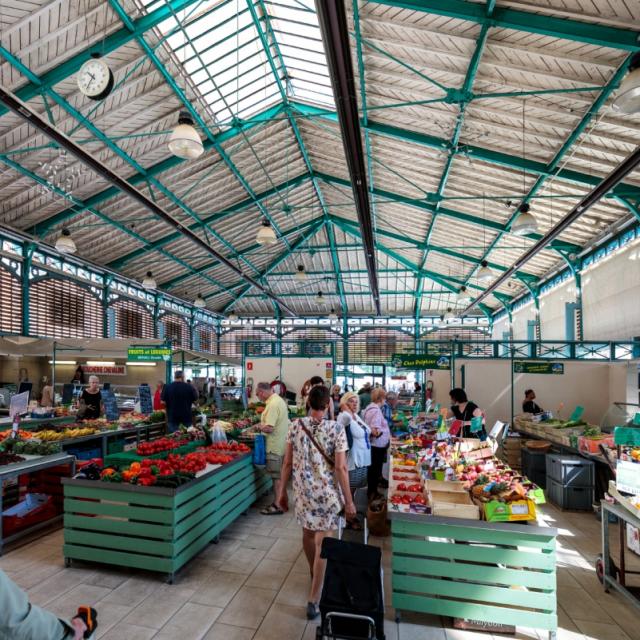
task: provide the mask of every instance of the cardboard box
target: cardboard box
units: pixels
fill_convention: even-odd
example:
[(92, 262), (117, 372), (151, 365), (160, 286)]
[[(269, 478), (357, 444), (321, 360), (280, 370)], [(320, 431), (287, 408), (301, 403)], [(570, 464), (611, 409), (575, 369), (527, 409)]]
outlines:
[(536, 510), (534, 502), (531, 499), (515, 501), (511, 503), (504, 503), (497, 500), (493, 500), (484, 504), (484, 513), (486, 521), (497, 522), (505, 522), (530, 521), (536, 519)]

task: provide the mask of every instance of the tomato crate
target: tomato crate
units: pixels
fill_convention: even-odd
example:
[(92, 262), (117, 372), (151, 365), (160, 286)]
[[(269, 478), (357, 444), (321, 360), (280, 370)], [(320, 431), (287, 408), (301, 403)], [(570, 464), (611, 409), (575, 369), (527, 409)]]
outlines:
[(67, 566), (72, 560), (91, 561), (167, 573), (172, 583), (175, 572), (212, 542), (262, 495), (271, 487), (271, 478), (253, 467), (251, 454), (244, 454), (232, 462), (207, 472), (190, 482), (175, 489), (151, 486), (147, 487), (77, 479), (64, 479), (64, 541), (63, 552)]
[(169, 454), (180, 454), (182, 455), (194, 452), (199, 447), (207, 445), (205, 441), (195, 441), (174, 449), (164, 451), (154, 454), (142, 456), (137, 454), (135, 450), (116, 453), (106, 456), (105, 461), (105, 466), (125, 466), (137, 461), (140, 461), (146, 458), (157, 459), (166, 459)]

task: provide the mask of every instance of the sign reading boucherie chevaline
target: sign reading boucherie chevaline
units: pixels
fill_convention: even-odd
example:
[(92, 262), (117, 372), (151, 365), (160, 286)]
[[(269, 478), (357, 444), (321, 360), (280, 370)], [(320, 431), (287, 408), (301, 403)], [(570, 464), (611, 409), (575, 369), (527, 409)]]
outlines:
[(170, 347), (158, 346), (135, 346), (128, 348), (128, 361), (169, 361), (171, 358), (172, 352)]
[(450, 356), (434, 355), (410, 354), (394, 354), (392, 358), (392, 366), (402, 369), (433, 369), (450, 370)]
[(125, 365), (83, 365), (83, 373), (90, 375), (102, 375), (123, 376), (127, 374), (126, 367)]

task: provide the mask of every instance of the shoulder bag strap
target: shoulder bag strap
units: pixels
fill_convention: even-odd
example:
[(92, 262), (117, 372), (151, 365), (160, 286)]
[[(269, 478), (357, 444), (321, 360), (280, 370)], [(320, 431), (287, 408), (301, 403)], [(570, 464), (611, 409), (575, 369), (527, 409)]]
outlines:
[(323, 457), (332, 470), (335, 466), (335, 461), (329, 457), (323, 448), (322, 448), (314, 437), (304, 424), (301, 420), (300, 425), (304, 432), (318, 451)]

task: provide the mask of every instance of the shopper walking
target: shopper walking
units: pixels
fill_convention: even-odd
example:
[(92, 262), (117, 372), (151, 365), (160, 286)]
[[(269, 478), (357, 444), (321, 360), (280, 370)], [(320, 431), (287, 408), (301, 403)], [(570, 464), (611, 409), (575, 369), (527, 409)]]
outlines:
[(174, 381), (165, 386), (161, 394), (161, 400), (166, 405), (168, 429), (169, 433), (174, 432), (179, 429), (181, 424), (188, 427), (192, 425), (193, 420), (192, 415), (192, 404), (198, 400), (198, 394), (195, 388), (184, 381), (184, 373), (179, 370), (175, 372)]
[(97, 612), (89, 607), (80, 607), (76, 616), (69, 621), (60, 619), (48, 611), (30, 603), (27, 595), (0, 569), (0, 640), (80, 640), (85, 637), (89, 637), (97, 627)]
[[(309, 379), (309, 391), (315, 387), (320, 386), (324, 386), (324, 380), (319, 376), (314, 376)], [(331, 420), (335, 420), (335, 413), (333, 403), (329, 402), (328, 404), (326, 417)], [(306, 405), (307, 413), (311, 412), (310, 411), (310, 405), (307, 397)]]
[(347, 444), (345, 431), (337, 422), (325, 419), (325, 415), (330, 399), (329, 389), (325, 386), (317, 386), (310, 390), (309, 399), (311, 411), (309, 416), (294, 421), (289, 428), (280, 484), (278, 504), (283, 511), (288, 511), (287, 485), (293, 473), (293, 487), (296, 519), (303, 529), (303, 546), (312, 577), (307, 607), (307, 619), (315, 619), (319, 614), (318, 606), (327, 562), (320, 557), (323, 538), (333, 535), (338, 526), (339, 515), (344, 507), (345, 516), (350, 520), (355, 517), (356, 511), (350, 492), (346, 458)]
[(371, 394), (371, 402), (365, 409), (363, 413), (364, 422), (371, 428), (371, 463), (368, 474), (368, 495), (370, 499), (377, 495), (379, 485), (387, 488), (388, 482), (382, 478), (382, 470), (386, 459), (390, 441), (390, 432), (388, 424), (383, 415), (381, 408), (385, 400), (386, 394), (385, 389), (379, 388), (373, 390)]
[[(356, 489), (364, 487), (367, 483), (368, 472), (371, 461), (371, 448), (370, 435), (371, 431), (367, 424), (359, 417), (359, 396), (352, 392), (347, 392), (342, 397), (340, 403), (340, 413), (336, 421), (344, 427), (349, 449), (347, 457), (347, 465), (349, 476), (349, 482), (351, 493), (353, 498)], [(355, 517), (349, 524), (350, 528), (359, 530), (363, 527)]]
[(79, 404), (78, 417), (86, 420), (98, 419), (102, 413), (102, 396), (99, 387), (99, 378), (94, 375), (90, 375), (88, 387), (83, 390), (79, 399)]
[(331, 388), (330, 394), (331, 396), (331, 403), (333, 408), (334, 416), (337, 418), (341, 410), (340, 408), (341, 394), (341, 386), (335, 383)]
[(280, 515), (284, 512), (277, 506), (276, 501), (280, 489), (279, 485), (282, 468), (282, 464), (286, 446), (286, 439), (289, 427), (288, 408), (283, 398), (274, 392), (270, 384), (266, 382), (259, 382), (256, 389), (256, 395), (260, 401), (265, 403), (265, 408), (261, 416), (261, 422), (257, 429), (266, 435), (266, 471), (272, 477), (274, 494), (274, 502), (260, 511), (264, 515)]

